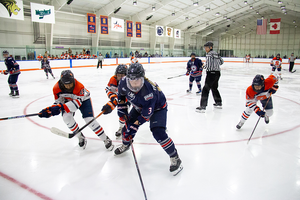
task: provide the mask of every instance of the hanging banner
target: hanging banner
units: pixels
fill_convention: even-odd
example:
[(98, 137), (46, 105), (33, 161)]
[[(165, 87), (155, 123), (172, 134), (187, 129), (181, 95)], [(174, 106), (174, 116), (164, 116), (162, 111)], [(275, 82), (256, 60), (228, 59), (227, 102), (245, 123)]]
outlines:
[(107, 34), (105, 35), (109, 34), (108, 25), (108, 16), (104, 16), (100, 15), (100, 33), (103, 34)]
[(8, 1), (0, 0), (0, 17), (19, 20), (24, 20), (24, 14), (23, 5), (23, 1), (21, 0), (14, 0)]
[(174, 37), (178, 39), (182, 38), (181, 37), (181, 30), (177, 29), (174, 29)]
[(169, 37), (173, 37), (173, 28), (169, 27), (166, 27), (166, 36)]
[(281, 18), (276, 18), (278, 19), (270, 19), (270, 34), (280, 34), (280, 26)]
[(45, 23), (49, 23), (54, 24), (55, 22), (55, 13), (54, 6), (50, 6), (42, 4), (30, 3), (31, 7), (31, 18), (33, 22)]
[(111, 30), (113, 31), (120, 32), (124, 32), (124, 20), (122, 19), (115, 18), (111, 17)]
[(156, 25), (156, 36), (161, 36), (159, 37), (164, 36), (164, 27), (159, 25)]
[(133, 22), (132, 21), (128, 21), (127, 19), (126, 23), (126, 27), (127, 37), (133, 37)]
[(141, 38), (142, 36), (142, 26), (141, 28), (142, 23), (141, 22), (137, 22), (135, 23), (136, 25), (136, 38)]
[(96, 15), (91, 13), (87, 13), (87, 32), (90, 33), (96, 33)]

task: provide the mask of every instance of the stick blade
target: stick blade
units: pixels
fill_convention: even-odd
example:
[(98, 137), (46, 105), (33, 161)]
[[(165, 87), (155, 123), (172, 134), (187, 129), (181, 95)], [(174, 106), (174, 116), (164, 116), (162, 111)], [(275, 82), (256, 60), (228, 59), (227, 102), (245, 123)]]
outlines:
[(50, 129), (51, 132), (57, 135), (64, 137), (69, 138), (69, 133), (63, 131), (57, 128), (53, 127)]

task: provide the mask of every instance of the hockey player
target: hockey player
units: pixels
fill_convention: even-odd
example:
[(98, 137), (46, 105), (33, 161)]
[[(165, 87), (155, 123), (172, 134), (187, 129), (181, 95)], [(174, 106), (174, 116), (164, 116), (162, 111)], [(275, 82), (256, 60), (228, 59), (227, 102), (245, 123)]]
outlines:
[(187, 63), (187, 70), (186, 74), (187, 76), (190, 75), (189, 80), (189, 88), (187, 91), (187, 93), (191, 93), (193, 84), (194, 79), (195, 80), (197, 84), (198, 90), (196, 93), (198, 95), (200, 95), (201, 91), (201, 84), (200, 82), (202, 77), (202, 73), (203, 67), (202, 69), (203, 64), (201, 60), (201, 59), (196, 58), (196, 57), (195, 53), (191, 53), (191, 58)]
[(132, 55), (130, 59), (131, 60), (131, 64), (136, 63), (138, 63), (138, 61), (137, 57), (136, 57)]
[(11, 92), (9, 94), (10, 96), (18, 98), (19, 96), (19, 92), (17, 83), (19, 74), (20, 74), (19, 64), (12, 58), (14, 57), (9, 56), (9, 52), (5, 50), (3, 52), (3, 56), (5, 59), (5, 64), (7, 68), (8, 69), (1, 72), (5, 75), (8, 75), (9, 73), (8, 82)]
[[(172, 139), (166, 134), (167, 108), (167, 104), (165, 96), (157, 84), (152, 82), (145, 77), (145, 72), (143, 66), (139, 63), (130, 64), (126, 78), (124, 76), (119, 83), (118, 90), (118, 116), (126, 119), (126, 124), (122, 130), (122, 143), (115, 151), (116, 155), (122, 154), (130, 148), (130, 144), (136, 133), (141, 125), (148, 121), (150, 122), (150, 129), (155, 139), (170, 157), (171, 162), (170, 171), (175, 177), (183, 168), (182, 164)], [(126, 98), (131, 103), (133, 107), (128, 115), (128, 108), (125, 102)]]
[(247, 55), (246, 55), (245, 59), (247, 60), (245, 61), (249, 63), (250, 61), (250, 57), (251, 59), (250, 55), (251, 54)]
[(53, 76), (52, 70), (50, 66), (50, 63), (46, 56), (44, 56), (43, 60), (41, 62), (41, 69), (43, 69), (46, 75), (46, 76), (48, 80), (48, 72), (52, 75), (53, 79), (55, 79), (54, 74)]
[(276, 70), (277, 68), (278, 74), (280, 79), (282, 80), (281, 73), (281, 69), (282, 59), (280, 58), (280, 54), (277, 54), (276, 57), (274, 57), (271, 61), (270, 65), (272, 66), (272, 75)]
[[(252, 85), (247, 88), (246, 93), (246, 108), (245, 110), (242, 114), (240, 122), (237, 124), (236, 128), (239, 129), (244, 125), (245, 121), (249, 118), (253, 111), (259, 116), (264, 118), (265, 119), (265, 123), (268, 124), (269, 122), (269, 117), (272, 116), (273, 112), (273, 106), (271, 94), (273, 94), (277, 91), (278, 87), (278, 79), (275, 75), (271, 75), (266, 79), (265, 80), (263, 75), (256, 75), (254, 79), (253, 80)], [(263, 108), (265, 108), (265, 111), (261, 110), (257, 104), (258, 101), (260, 101), (262, 105)], [(268, 102), (268, 98), (270, 98), (269, 100)]]
[[(105, 90), (106, 90), (107, 95), (110, 100), (108, 103), (103, 106), (102, 111), (105, 111), (104, 114), (107, 114), (111, 112), (116, 107), (118, 98), (117, 99), (119, 81), (125, 76), (127, 75), (127, 65), (121, 64), (119, 65), (118, 65), (115, 71), (115, 75), (111, 77)], [(117, 132), (115, 134), (117, 138), (121, 136), (122, 130), (125, 124), (125, 119), (122, 117), (120, 117), (119, 120), (119, 128)]]
[[(74, 74), (69, 70), (65, 70), (61, 72), (61, 77), (59, 81), (54, 85), (53, 92), (55, 100), (54, 105), (51, 106), (44, 109), (39, 113), (39, 117), (43, 117), (48, 118), (52, 116), (58, 115), (62, 112), (62, 116), (65, 123), (72, 132), (75, 132), (80, 128), (74, 118), (75, 112), (79, 109), (81, 112), (82, 116), (86, 123), (90, 122), (94, 117), (92, 105), (91, 101), (90, 92), (85, 88), (83, 84), (78, 81), (74, 78)], [(102, 141), (103, 139), (106, 149), (111, 150), (115, 147), (109, 137), (105, 134), (103, 129), (95, 119), (89, 126)], [(76, 135), (79, 140), (79, 146), (83, 149), (85, 149), (87, 141), (84, 135), (80, 132)]]

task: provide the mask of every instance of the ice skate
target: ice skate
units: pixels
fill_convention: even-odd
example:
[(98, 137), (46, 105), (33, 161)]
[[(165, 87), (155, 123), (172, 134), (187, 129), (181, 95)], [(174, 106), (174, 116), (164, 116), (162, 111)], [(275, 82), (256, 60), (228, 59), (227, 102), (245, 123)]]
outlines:
[(222, 109), (222, 103), (217, 103), (213, 104), (214, 107), (218, 109)]
[(196, 94), (196, 95), (200, 95), (202, 90), (201, 89), (197, 91)]
[(79, 144), (79, 148), (80, 147), (84, 150), (86, 147), (87, 141), (85, 137), (81, 132), (80, 134), (78, 146)]
[(112, 151), (114, 147), (114, 145), (113, 145), (111, 140), (107, 135), (106, 138), (104, 141), (105, 146), (107, 150)]
[(19, 91), (18, 90), (16, 91), (15, 92), (12, 96), (14, 98), (19, 98)]
[(14, 95), (14, 91), (12, 89), (11, 92), (10, 91), (9, 96), (13, 96)]
[(236, 126), (237, 129), (240, 129), (244, 124), (245, 123), (240, 121)]
[(264, 119), (265, 117), (265, 123), (268, 124), (269, 122), (269, 116), (265, 115)]
[(127, 145), (122, 144), (117, 148), (116, 148), (114, 152), (116, 154), (114, 155), (119, 155), (123, 153), (128, 150), (129, 150), (130, 146), (129, 144)]
[(115, 134), (116, 138), (119, 138), (122, 134), (122, 128), (124, 128), (120, 126), (118, 130), (117, 130)]
[(170, 158), (171, 163), (170, 168), (170, 172), (174, 175), (172, 176), (176, 176), (183, 168), (181, 159), (178, 156), (178, 155), (175, 156)]
[(206, 109), (206, 107), (197, 107), (196, 110), (196, 112), (203, 113), (205, 113)]
[(185, 92), (190, 93), (191, 93), (191, 90), (189, 89)]

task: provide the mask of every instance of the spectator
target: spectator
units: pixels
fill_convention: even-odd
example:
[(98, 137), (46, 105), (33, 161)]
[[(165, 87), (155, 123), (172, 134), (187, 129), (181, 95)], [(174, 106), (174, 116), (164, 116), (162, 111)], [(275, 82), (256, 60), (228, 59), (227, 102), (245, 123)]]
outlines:
[(147, 50), (144, 55), (144, 57), (148, 57), (148, 55)]
[(70, 47), (68, 50), (68, 52), (71, 56), (72, 52), (71, 48)]
[(108, 52), (106, 54), (106, 58), (110, 58), (110, 56)]
[(86, 52), (86, 54), (90, 56), (90, 51), (89, 48)]

